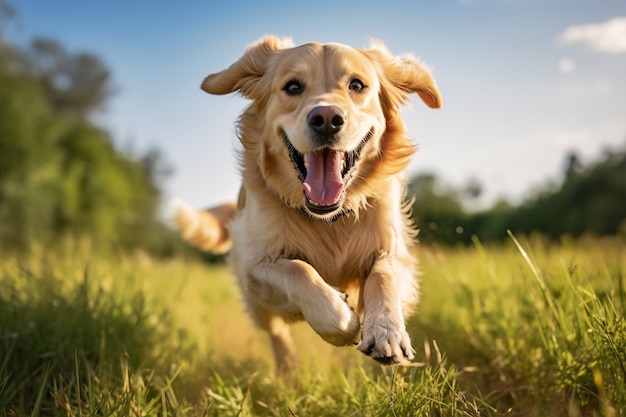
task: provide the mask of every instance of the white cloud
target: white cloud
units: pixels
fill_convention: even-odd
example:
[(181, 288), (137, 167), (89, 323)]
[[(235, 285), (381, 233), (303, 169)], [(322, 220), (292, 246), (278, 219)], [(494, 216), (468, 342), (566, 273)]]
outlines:
[(558, 36), (557, 41), (560, 45), (579, 44), (583, 45), (600, 52), (609, 53), (626, 53), (626, 17), (616, 17), (604, 22), (582, 25), (568, 27), (565, 31)]
[(558, 68), (561, 73), (566, 74), (573, 72), (575, 68), (575, 63), (572, 59), (568, 58), (564, 58), (560, 60), (558, 64)]

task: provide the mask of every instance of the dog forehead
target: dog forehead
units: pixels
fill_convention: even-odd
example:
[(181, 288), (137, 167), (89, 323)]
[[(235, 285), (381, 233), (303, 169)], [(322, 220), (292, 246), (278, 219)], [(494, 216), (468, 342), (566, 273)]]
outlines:
[(371, 60), (361, 50), (339, 43), (329, 43), (325, 44), (317, 43), (308, 43), (281, 51), (280, 57), (275, 62), (275, 70), (282, 72), (290, 72), (295, 74), (304, 73), (309, 73), (317, 71), (323, 71), (327, 73), (331, 69), (335, 76), (349, 75), (355, 72), (375, 72), (375, 67)]

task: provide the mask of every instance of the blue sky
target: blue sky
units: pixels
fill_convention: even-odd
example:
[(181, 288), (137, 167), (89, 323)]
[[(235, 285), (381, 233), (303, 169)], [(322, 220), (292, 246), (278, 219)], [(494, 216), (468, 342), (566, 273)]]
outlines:
[(120, 146), (131, 146), (140, 151), (152, 146), (160, 148), (175, 172), (165, 184), (167, 198), (177, 197), (201, 207), (235, 199), (239, 184), (234, 123), (247, 102), (238, 96), (209, 96), (198, 88), (205, 75), (223, 69), (240, 57), (248, 44), (265, 34), (289, 36), (298, 44), (311, 41), (344, 43), (367, 48), (370, 38), (382, 39), (394, 54), (411, 52), (431, 67), (445, 101), (443, 110), (429, 110), (415, 96), (412, 106), (404, 112), (410, 135), (420, 147), (409, 173), (434, 172), (453, 186), (461, 186), (471, 177), (483, 182), (485, 205), (501, 196), (517, 202), (550, 179), (558, 180), (567, 151), (576, 150), (586, 162), (598, 158), (606, 147), (626, 147), (626, 2), (622, 0), (496, 0), (331, 1), (300, 2), (289, 1), (239, 2), (203, 1), (163, 2), (156, 1), (12, 0), (17, 14), (5, 30), (6, 39), (24, 44), (37, 35), (56, 39), (73, 52), (88, 51), (99, 55), (111, 69), (117, 93), (110, 101), (107, 111), (98, 118), (113, 134)]

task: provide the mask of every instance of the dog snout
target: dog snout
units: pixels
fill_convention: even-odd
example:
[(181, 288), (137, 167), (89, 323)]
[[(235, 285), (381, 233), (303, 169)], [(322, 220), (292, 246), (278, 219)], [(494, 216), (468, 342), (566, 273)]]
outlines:
[(321, 136), (326, 137), (336, 134), (341, 130), (345, 122), (345, 115), (341, 109), (335, 106), (318, 106), (313, 108), (308, 115), (308, 123), (312, 130)]

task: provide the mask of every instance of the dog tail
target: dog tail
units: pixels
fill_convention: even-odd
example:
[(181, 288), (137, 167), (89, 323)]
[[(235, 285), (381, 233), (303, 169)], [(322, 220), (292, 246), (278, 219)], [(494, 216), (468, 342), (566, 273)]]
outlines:
[(202, 250), (216, 254), (221, 254), (226, 252), (231, 248), (232, 244), (230, 232), (230, 224), (234, 218), (237, 212), (237, 206), (233, 203), (229, 203), (205, 210), (197, 210), (177, 199), (174, 203), (175, 212), (174, 217), (174, 221), (179, 232), (185, 240)]

